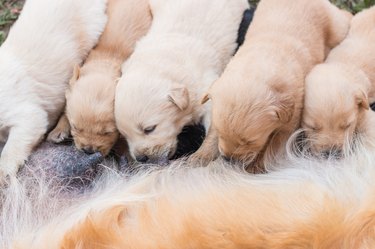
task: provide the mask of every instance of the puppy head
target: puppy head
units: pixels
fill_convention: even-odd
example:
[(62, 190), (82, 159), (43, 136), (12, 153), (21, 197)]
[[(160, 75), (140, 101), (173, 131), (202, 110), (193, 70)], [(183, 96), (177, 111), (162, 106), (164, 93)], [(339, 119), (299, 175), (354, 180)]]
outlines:
[(110, 74), (99, 71), (80, 74), (78, 66), (76, 67), (73, 77), (70, 82), (70, 86), (66, 93), (67, 102), (66, 107), (66, 113), (71, 127), (71, 131), (76, 147), (88, 153), (100, 152), (106, 157), (118, 138), (118, 132), (116, 128), (114, 114), (114, 102), (116, 78)]
[(306, 78), (305, 97), (305, 102), (302, 121), (302, 126), (305, 130), (306, 135), (312, 152), (317, 155), (326, 156), (334, 152), (335, 156), (340, 156), (345, 146), (350, 144), (365, 111), (369, 109), (367, 94), (370, 83), (365, 75), (339, 65), (331, 64), (321, 64), (314, 68)]
[[(116, 93), (115, 113), (117, 126), (121, 134), (127, 139), (130, 152), (133, 158), (140, 162), (165, 162), (175, 154), (177, 145), (177, 137), (185, 125), (190, 122), (192, 118), (189, 114), (190, 104), (190, 100), (188, 91), (183, 84), (172, 82), (167, 79), (144, 79), (144, 81), (138, 77), (127, 76), (121, 79), (117, 88)], [(133, 82), (130, 84), (126, 83)]]
[(282, 85), (276, 83), (271, 87), (260, 83), (255, 90), (237, 89), (218, 81), (211, 88), (208, 96), (203, 100), (212, 99), (212, 126), (217, 130), (219, 145), (219, 151), (224, 158), (237, 160), (245, 163), (249, 163), (255, 159), (263, 149), (265, 149), (273, 135), (279, 128), (288, 123), (292, 119), (294, 106), (294, 101), (292, 97), (282, 89)]

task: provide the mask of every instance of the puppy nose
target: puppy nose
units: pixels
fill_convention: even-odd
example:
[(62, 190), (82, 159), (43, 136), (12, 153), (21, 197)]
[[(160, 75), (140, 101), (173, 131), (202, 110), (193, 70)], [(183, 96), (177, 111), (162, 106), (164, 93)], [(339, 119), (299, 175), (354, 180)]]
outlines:
[(343, 153), (342, 149), (338, 148), (333, 148), (333, 149), (321, 151), (323, 152), (321, 154), (324, 159), (332, 158), (333, 159), (340, 159), (338, 158), (342, 157)]
[(227, 156), (223, 155), (221, 156), (223, 160), (227, 162), (231, 162), (231, 158)]
[(145, 155), (139, 155), (141, 156), (136, 156), (136, 159), (138, 162), (145, 163), (149, 160), (149, 157)]
[(83, 152), (85, 152), (87, 154), (94, 154), (95, 152), (93, 148), (94, 147), (88, 146), (86, 146), (82, 148)]

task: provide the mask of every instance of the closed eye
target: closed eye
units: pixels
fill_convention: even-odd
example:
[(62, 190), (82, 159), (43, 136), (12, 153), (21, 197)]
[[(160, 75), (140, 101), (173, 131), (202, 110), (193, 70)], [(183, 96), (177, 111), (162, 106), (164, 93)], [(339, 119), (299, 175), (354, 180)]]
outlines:
[(351, 124), (352, 123), (350, 123), (346, 124), (340, 125), (340, 129), (345, 130), (350, 128)]
[(99, 132), (98, 135), (103, 136), (108, 136), (114, 133), (114, 131), (105, 131), (103, 132)]
[(307, 129), (314, 130), (312, 131), (317, 131), (321, 130), (321, 127), (311, 125), (304, 123), (303, 122), (303, 127)]
[(155, 131), (155, 130), (157, 126), (158, 125), (156, 125), (148, 127), (143, 130), (146, 135), (148, 135)]
[(72, 132), (73, 131), (74, 132), (78, 132), (79, 133), (83, 132), (83, 129), (78, 129), (74, 124), (70, 124)]

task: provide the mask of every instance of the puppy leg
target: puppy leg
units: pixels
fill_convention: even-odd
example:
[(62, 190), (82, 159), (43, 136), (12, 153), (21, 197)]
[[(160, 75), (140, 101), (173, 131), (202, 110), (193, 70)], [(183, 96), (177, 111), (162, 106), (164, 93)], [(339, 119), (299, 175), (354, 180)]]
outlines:
[[(19, 167), (23, 165), (32, 151), (32, 150), (42, 139), (47, 130), (48, 122), (48, 116), (46, 112), (37, 109), (32, 111), (32, 120), (30, 123), (29, 115), (22, 113), (17, 115), (20, 117), (27, 117), (17, 121), (10, 129), (8, 138), (6, 143), (1, 154), (0, 163), (0, 181), (3, 180), (7, 176), (15, 176), (18, 171)], [(30, 108), (27, 110), (31, 112)]]
[(68, 120), (65, 114), (63, 114), (60, 118), (56, 126), (49, 134), (47, 138), (47, 141), (55, 143), (60, 143), (69, 138), (70, 134), (70, 125)]
[(218, 139), (216, 131), (212, 126), (209, 127), (208, 133), (200, 148), (193, 154), (191, 155), (189, 159), (194, 161), (198, 161), (202, 166), (206, 166), (210, 162), (216, 159), (220, 155), (218, 147)]

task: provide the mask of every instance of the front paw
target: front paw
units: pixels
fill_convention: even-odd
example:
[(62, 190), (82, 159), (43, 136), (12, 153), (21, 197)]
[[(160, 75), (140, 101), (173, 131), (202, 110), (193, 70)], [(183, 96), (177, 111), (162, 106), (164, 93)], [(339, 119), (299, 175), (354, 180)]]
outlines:
[(11, 180), (12, 179), (16, 178), (18, 170), (19, 170), (20, 166), (19, 164), (15, 163), (6, 163), (1, 161), (1, 158), (0, 161), (0, 186), (5, 186), (9, 184)]
[(63, 142), (69, 139), (70, 135), (69, 131), (63, 130), (61, 130), (56, 128), (50, 132), (47, 138), (47, 141), (52, 142), (58, 144)]

